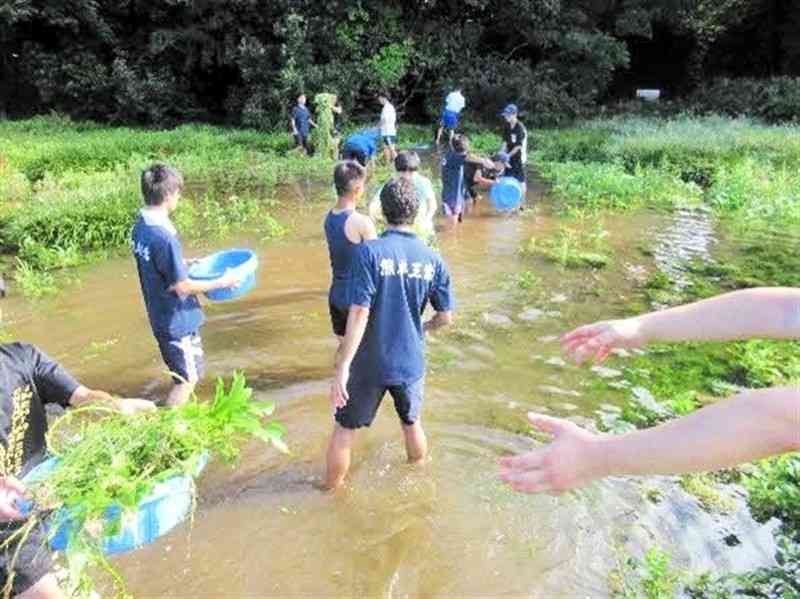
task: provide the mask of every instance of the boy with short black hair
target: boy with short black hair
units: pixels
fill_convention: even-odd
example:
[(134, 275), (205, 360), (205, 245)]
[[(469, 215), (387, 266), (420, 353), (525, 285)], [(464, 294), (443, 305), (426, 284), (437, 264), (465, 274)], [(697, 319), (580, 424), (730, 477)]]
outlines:
[[(451, 323), (454, 301), (447, 267), (439, 255), (428, 247), (414, 235), (412, 228), (418, 209), (418, 198), (412, 182), (403, 177), (386, 183), (381, 194), (381, 205), (388, 225), (381, 237), (360, 245), (351, 274), (349, 311), (346, 334), (337, 357), (336, 374), (331, 391), (336, 423), (329, 443), (324, 488), (333, 490), (341, 485), (349, 468), (355, 429), (370, 426), (387, 391), (391, 394), (401, 423), (409, 463), (423, 463), (427, 453), (427, 442), (420, 421), (425, 375), (425, 333)], [(429, 301), (436, 314), (423, 324), (422, 315)]]
[(329, 308), (334, 334), (341, 339), (345, 334), (349, 307), (348, 286), (351, 265), (355, 257), (358, 245), (377, 236), (374, 225), (370, 218), (356, 212), (357, 203), (363, 195), (366, 182), (366, 169), (355, 161), (345, 161), (336, 165), (334, 172), (334, 182), (338, 200), (336, 206), (327, 213), (324, 225), (332, 272), (332, 281), (329, 293)]
[(198, 332), (204, 321), (204, 315), (196, 295), (212, 290), (235, 287), (241, 282), (235, 274), (228, 273), (217, 279), (209, 281), (196, 281), (189, 279), (187, 266), (177, 232), (168, 215), (177, 208), (184, 182), (182, 175), (174, 168), (161, 164), (154, 164), (141, 173), (141, 188), (145, 204), (132, 230), (132, 250), (136, 260), (142, 294), (152, 330), (165, 363), (173, 377), (174, 385), (166, 402), (168, 406), (179, 406), (187, 401), (204, 371), (202, 343)]
[(525, 127), (519, 119), (519, 112), (516, 104), (508, 104), (500, 114), (506, 122), (504, 133), (502, 151), (508, 153), (510, 160), (510, 166), (505, 175), (513, 177), (521, 183), (524, 197), (526, 190), (526, 179), (525, 166), (527, 162), (527, 149), (528, 145), (527, 132)]
[(292, 111), (290, 121), (291, 128), (295, 139), (296, 147), (302, 147), (308, 156), (312, 153), (308, 142), (311, 126), (317, 127), (311, 118), (310, 112), (306, 106), (306, 98), (305, 94), (300, 94), (297, 99), (297, 104)]

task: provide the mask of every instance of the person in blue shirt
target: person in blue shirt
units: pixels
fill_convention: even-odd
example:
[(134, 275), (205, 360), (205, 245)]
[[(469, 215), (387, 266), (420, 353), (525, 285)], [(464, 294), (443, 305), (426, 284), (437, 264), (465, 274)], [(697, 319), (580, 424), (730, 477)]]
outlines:
[(442, 205), (448, 227), (452, 228), (462, 221), (468, 192), (465, 177), (465, 166), (468, 159), (468, 139), (463, 134), (453, 137), (451, 148), (442, 160), (441, 174), (442, 184)]
[(342, 160), (354, 160), (366, 168), (377, 152), (380, 135), (380, 129), (377, 128), (361, 129), (347, 137), (342, 149)]
[(195, 281), (190, 279), (177, 232), (168, 215), (176, 209), (183, 186), (183, 177), (177, 170), (162, 164), (155, 164), (142, 172), (141, 185), (145, 206), (141, 211), (132, 231), (132, 250), (136, 261), (142, 294), (150, 324), (166, 366), (172, 374), (174, 385), (166, 402), (168, 406), (179, 406), (187, 401), (203, 372), (203, 352), (199, 330), (204, 321), (204, 315), (196, 295), (211, 290), (234, 287), (241, 283), (235, 274), (230, 273), (211, 281)]
[(357, 212), (356, 208), (359, 200), (363, 195), (366, 182), (366, 169), (354, 161), (346, 161), (337, 164), (334, 170), (334, 182), (338, 199), (336, 206), (328, 212), (324, 225), (324, 229), (328, 246), (332, 272), (332, 281), (329, 293), (329, 308), (334, 334), (341, 339), (345, 334), (349, 307), (348, 286), (351, 264), (356, 254), (358, 245), (377, 236), (374, 224), (370, 218)]
[(306, 106), (306, 98), (305, 94), (300, 94), (297, 99), (297, 104), (292, 110), (290, 122), (291, 127), (297, 147), (302, 147), (309, 156), (312, 152), (308, 142), (309, 141), (310, 127), (316, 125), (311, 118), (310, 112)]
[[(381, 193), (381, 202), (388, 229), (378, 238), (360, 245), (351, 271), (349, 312), (345, 337), (337, 353), (336, 372), (331, 391), (336, 423), (328, 448), (324, 488), (331, 490), (340, 487), (349, 468), (355, 429), (370, 426), (387, 391), (392, 397), (402, 426), (409, 463), (423, 463), (427, 453), (427, 441), (420, 421), (425, 375), (425, 333), (451, 323), (454, 301), (448, 269), (441, 257), (415, 236), (412, 227), (418, 211), (418, 199), (413, 183), (403, 177), (386, 183)], [(429, 302), (436, 314), (423, 324), (422, 316)]]

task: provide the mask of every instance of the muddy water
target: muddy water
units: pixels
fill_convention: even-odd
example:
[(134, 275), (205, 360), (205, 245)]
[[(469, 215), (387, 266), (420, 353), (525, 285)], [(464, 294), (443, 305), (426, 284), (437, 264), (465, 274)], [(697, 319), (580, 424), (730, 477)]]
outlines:
[[(612, 216), (605, 223), (615, 260), (603, 271), (569, 271), (517, 252), (527, 238), (552, 234), (562, 223), (549, 212), (546, 198), (536, 196), (537, 207), (516, 217), (501, 217), (482, 207), (455, 233), (440, 235), (441, 249), (452, 270), (459, 302), (457, 325), (429, 342), (430, 365), (424, 419), (431, 447), (431, 462), (420, 470), (405, 466), (398, 424), (390, 404), (383, 406), (373, 428), (359, 434), (348, 487), (335, 497), (314, 490), (332, 418), (326, 395), (335, 345), (327, 315), (328, 261), (320, 224), (327, 206), (305, 190), (286, 192), (284, 221), (293, 225), (288, 239), (267, 244), (247, 237), (216, 245), (258, 247), (262, 264), (258, 289), (238, 302), (208, 306), (204, 336), (209, 378), (243, 369), (259, 398), (278, 402), (278, 416), (288, 427), (293, 456), (283, 457), (256, 445), (248, 446), (237, 469), (214, 463), (200, 482), (201, 500), (190, 535), (188, 525), (134, 553), (117, 559), (134, 597), (302, 597), (606, 596), (607, 574), (622, 554), (639, 554), (655, 544), (673, 553), (680, 568), (730, 571), (770, 563), (773, 550), (769, 528), (755, 525), (742, 507), (729, 517), (707, 514), (670, 479), (613, 479), (561, 498), (516, 495), (497, 483), (497, 457), (533, 446), (523, 416), (530, 408), (590, 424), (598, 411), (620, 403), (623, 397), (597, 393), (599, 374), (562, 364), (553, 337), (579, 323), (623, 314), (635, 294), (635, 282), (657, 267), (674, 268), (685, 254), (700, 255), (713, 251), (713, 224), (702, 214)], [(15, 337), (37, 343), (68, 366), (85, 384), (136, 396), (157, 397), (167, 389), (162, 366), (146, 322), (132, 260), (125, 256), (81, 272), (81, 282), (57, 298), (32, 305), (15, 298), (3, 305)], [(656, 505), (645, 499), (644, 488), (662, 490), (664, 499)], [(518, 275), (529, 272), (536, 276), (532, 289), (520, 289)], [(187, 248), (198, 256), (214, 248), (213, 244)], [(723, 540), (733, 533), (742, 543), (730, 548)], [(638, 248), (645, 244), (653, 251), (648, 258)]]

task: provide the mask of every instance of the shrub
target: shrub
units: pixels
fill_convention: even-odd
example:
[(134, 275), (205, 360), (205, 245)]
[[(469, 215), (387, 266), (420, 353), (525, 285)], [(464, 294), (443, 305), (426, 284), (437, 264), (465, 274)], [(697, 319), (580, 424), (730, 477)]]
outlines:
[(759, 117), (771, 122), (800, 121), (800, 77), (774, 77), (766, 79), (739, 78), (735, 79), (722, 78), (716, 79), (701, 87), (688, 99), (699, 111), (723, 113), (734, 116), (746, 115)]

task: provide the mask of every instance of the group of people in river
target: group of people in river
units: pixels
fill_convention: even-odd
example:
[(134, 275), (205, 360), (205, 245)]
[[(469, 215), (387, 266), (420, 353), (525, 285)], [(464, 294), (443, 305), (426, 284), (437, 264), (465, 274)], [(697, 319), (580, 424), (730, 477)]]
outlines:
[[(370, 202), (369, 215), (358, 212), (366, 187), (367, 169), (357, 158), (340, 161), (332, 173), (338, 201), (325, 217), (324, 230), (333, 271), (328, 304), (332, 328), (339, 341), (330, 396), (334, 420), (321, 487), (331, 491), (341, 486), (347, 476), (356, 429), (370, 426), (386, 393), (393, 398), (410, 464), (423, 465), (427, 458), (427, 439), (421, 423), (425, 391), (425, 336), (453, 322), (456, 304), (450, 272), (443, 257), (423, 241), (433, 229), (437, 198), (429, 181), (418, 174), (420, 158), (412, 152), (396, 152), (393, 140), (390, 155), (398, 171)], [(605, 476), (681, 473), (716, 469), (800, 448), (800, 392), (795, 386), (749, 391), (651, 429), (620, 435), (603, 435), (581, 428), (571, 421), (530, 413), (531, 425), (553, 436), (551, 442), (522, 455), (501, 457), (497, 475), (515, 490), (528, 493), (555, 493), (578, 488)], [(200, 334), (204, 314), (196, 295), (215, 289), (235, 287), (241, 282), (232, 273), (207, 283), (191, 280), (178, 234), (169, 214), (177, 207), (184, 184), (180, 171), (158, 163), (141, 173), (143, 205), (131, 238), (144, 303), (156, 344), (175, 382), (165, 402), (172, 407), (187, 402), (203, 373), (203, 350)], [(561, 337), (564, 353), (580, 363), (590, 360), (601, 362), (614, 351), (660, 342), (759, 338), (800, 339), (800, 290), (789, 288), (761, 288), (738, 291), (688, 305), (625, 319), (585, 325)], [(24, 388), (31, 394), (23, 473), (45, 459), (46, 403), (72, 407), (99, 401), (132, 415), (157, 408), (152, 401), (120, 398), (81, 385), (66, 370), (34, 346), (23, 343), (0, 344), (1, 441), (7, 447), (14, 415), (14, 394)], [(4, 543), (0, 555), (0, 585), (13, 576), (13, 592), (21, 598), (63, 598), (45, 545), (46, 531), (39, 527), (23, 541)], [(10, 540), (25, 520), (18, 503), (25, 498), (25, 488), (15, 477), (0, 476), (0, 541)], [(503, 154), (490, 162), (524, 173), (524, 133), (513, 105), (504, 111), (510, 129)], [(468, 151), (459, 135), (447, 133), (449, 143), (462, 155)], [(20, 553), (14, 573), (7, 568), (18, 548)], [(374, 218), (385, 221), (385, 230), (379, 236)], [(442, 129), (452, 129), (451, 116)], [(428, 304), (434, 313), (425, 320)], [(442, 204), (452, 204), (443, 194)]]

